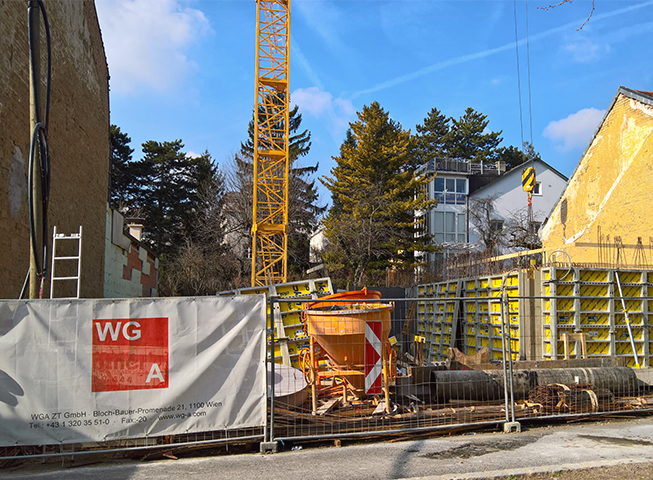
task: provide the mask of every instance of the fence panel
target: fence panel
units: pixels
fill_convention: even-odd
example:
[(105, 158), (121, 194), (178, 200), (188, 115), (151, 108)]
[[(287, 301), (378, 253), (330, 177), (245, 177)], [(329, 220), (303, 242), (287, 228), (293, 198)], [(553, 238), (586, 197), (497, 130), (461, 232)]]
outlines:
[(263, 428), (266, 419), (265, 366), (265, 298), (256, 297), (100, 300), (0, 301), (0, 376), (0, 446), (84, 443), (201, 433), (217, 430)]
[[(415, 289), (412, 298), (355, 300), (353, 305), (339, 305), (322, 300), (313, 317), (327, 316), (326, 324), (311, 326), (310, 312), (304, 312), (305, 331), (309, 334), (309, 346), (300, 352), (301, 365), (287, 384), (286, 396), (274, 398), (274, 438), (287, 440), (378, 435), (409, 436), (438, 429), (465, 429), (487, 424), (510, 424), (521, 419), (600, 414), (627, 411), (648, 411), (653, 406), (652, 375), (649, 369), (637, 370), (630, 340), (621, 342), (619, 335), (628, 328), (613, 274), (570, 270), (573, 281), (565, 279), (568, 269), (536, 271), (514, 271), (501, 275), (421, 285)], [(648, 310), (652, 300), (648, 295), (648, 273), (620, 272), (620, 281), (641, 365), (648, 365)], [(372, 323), (385, 320), (374, 316), (375, 309), (405, 301), (403, 318), (392, 316), (390, 332), (402, 332), (386, 339), (385, 326), (376, 335)], [(593, 348), (592, 343), (609, 344), (593, 331), (611, 331), (602, 325), (613, 317), (615, 349)], [(382, 389), (370, 389), (380, 377)], [(578, 322), (567, 323), (566, 315)], [(555, 356), (551, 355), (551, 345), (555, 345)], [(372, 382), (364, 382), (372, 374)]]

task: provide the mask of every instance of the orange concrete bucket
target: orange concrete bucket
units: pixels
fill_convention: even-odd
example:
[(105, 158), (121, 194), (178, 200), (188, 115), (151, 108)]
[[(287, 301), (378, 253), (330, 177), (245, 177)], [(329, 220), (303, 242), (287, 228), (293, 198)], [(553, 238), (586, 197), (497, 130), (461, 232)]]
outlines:
[[(365, 362), (365, 324), (369, 321), (382, 321), (381, 341), (386, 344), (391, 327), (391, 312), (395, 309), (393, 305), (373, 303), (352, 303), (351, 301), (344, 304), (324, 306), (318, 309), (310, 309), (304, 311), (307, 327), (308, 335), (314, 338), (337, 369), (363, 371)], [(365, 379), (363, 375), (344, 375), (354, 388), (363, 388)]]
[(339, 299), (345, 301), (339, 302), (314, 302), (305, 304), (307, 309), (319, 309), (336, 305), (347, 305), (357, 303), (352, 300), (377, 300), (381, 298), (381, 292), (373, 290), (368, 290), (365, 286), (362, 290), (350, 291), (341, 292), (322, 297), (319, 300), (334, 300)]

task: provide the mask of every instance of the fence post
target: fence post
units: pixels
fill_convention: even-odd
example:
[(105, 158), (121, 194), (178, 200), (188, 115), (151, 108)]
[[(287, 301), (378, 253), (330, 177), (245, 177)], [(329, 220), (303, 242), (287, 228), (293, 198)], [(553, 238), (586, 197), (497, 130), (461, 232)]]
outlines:
[[(509, 433), (514, 431), (521, 432), (521, 427), (520, 423), (515, 421), (514, 406), (514, 390), (512, 360), (512, 350), (510, 328), (509, 308), (508, 295), (505, 289), (505, 284), (508, 277), (512, 270), (504, 275), (500, 300), (501, 322), (502, 333), (503, 357), (504, 387), (506, 418), (506, 422), (504, 425), (504, 432)], [(511, 414), (511, 418), (509, 418), (509, 407)], [(509, 368), (507, 368), (506, 361), (508, 361)], [(510, 388), (507, 386), (510, 381)], [(508, 397), (508, 392), (510, 395), (510, 400)]]
[[(270, 400), (269, 428), (266, 436), (264, 431), (264, 440), (260, 445), (260, 453), (277, 453), (277, 443), (274, 439), (274, 408), (275, 386), (275, 322), (274, 324), (275, 300), (271, 295), (269, 299), (270, 303), (269, 313), (266, 320), (266, 345), (269, 345), (269, 358), (266, 352), (266, 396), (267, 394), (269, 385)], [(268, 361), (270, 366), (268, 370)]]

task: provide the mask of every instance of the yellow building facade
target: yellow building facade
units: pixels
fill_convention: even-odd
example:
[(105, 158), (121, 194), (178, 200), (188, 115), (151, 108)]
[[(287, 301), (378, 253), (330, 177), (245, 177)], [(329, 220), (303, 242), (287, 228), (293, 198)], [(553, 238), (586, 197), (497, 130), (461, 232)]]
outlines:
[(549, 255), (556, 250), (564, 252), (558, 261), (603, 267), (640, 268), (653, 266), (653, 93), (633, 90), (624, 87), (620, 87), (594, 136), (571, 177), (565, 190), (540, 232), (543, 246)]

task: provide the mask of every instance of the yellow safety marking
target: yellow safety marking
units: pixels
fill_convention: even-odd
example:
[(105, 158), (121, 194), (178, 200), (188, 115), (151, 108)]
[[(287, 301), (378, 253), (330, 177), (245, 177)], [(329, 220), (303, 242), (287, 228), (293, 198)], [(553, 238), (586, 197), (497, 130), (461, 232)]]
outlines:
[(523, 190), (530, 193), (534, 190), (536, 182), (536, 173), (534, 167), (528, 167), (523, 170), (522, 175), (522, 184)]

